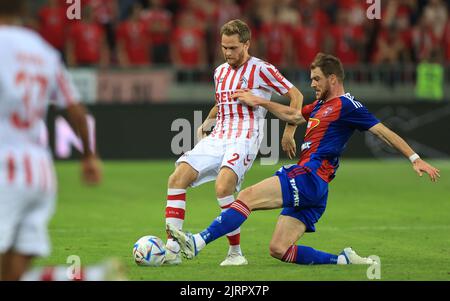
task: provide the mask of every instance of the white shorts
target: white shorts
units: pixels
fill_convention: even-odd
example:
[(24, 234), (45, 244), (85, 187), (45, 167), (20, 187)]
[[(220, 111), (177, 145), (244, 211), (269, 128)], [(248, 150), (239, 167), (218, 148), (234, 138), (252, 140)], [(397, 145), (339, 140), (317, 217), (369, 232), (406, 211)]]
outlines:
[[(8, 148), (0, 148), (0, 254), (12, 250), (24, 255), (47, 256), (51, 253), (47, 227), (49, 219), (54, 213), (56, 197), (56, 182), (51, 157), (46, 149), (19, 146)], [(28, 176), (23, 160), (27, 155), (29, 159)], [(14, 158), (13, 168), (9, 168), (7, 158)], [(12, 180), (8, 181), (9, 175), (13, 176)], [(26, 184), (29, 177), (30, 184)]]
[(187, 152), (176, 161), (176, 166), (182, 162), (186, 162), (191, 166), (199, 173), (197, 179), (190, 185), (194, 187), (202, 184), (216, 179), (222, 167), (227, 167), (233, 170), (238, 177), (238, 181), (236, 187), (236, 191), (239, 191), (244, 178), (245, 173), (249, 170), (257, 156), (262, 139), (257, 136), (252, 139), (228, 140), (209, 136), (201, 140), (192, 150)]
[(30, 190), (25, 190), (11, 189), (0, 185), (0, 254), (12, 250), (24, 255), (47, 256), (50, 254), (50, 246), (47, 229), (49, 220), (54, 212), (56, 196), (53, 194)]

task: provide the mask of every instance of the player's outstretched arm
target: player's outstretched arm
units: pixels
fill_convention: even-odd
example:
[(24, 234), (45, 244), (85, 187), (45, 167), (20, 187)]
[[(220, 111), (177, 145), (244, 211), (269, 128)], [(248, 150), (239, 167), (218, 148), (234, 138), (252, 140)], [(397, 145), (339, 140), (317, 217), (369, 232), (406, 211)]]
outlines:
[[(290, 159), (295, 158), (296, 154), (296, 144), (294, 138), (297, 126), (296, 124), (287, 123), (284, 131), (281, 143), (283, 151), (285, 151)], [(284, 96), (288, 97), (290, 100), (290, 107), (297, 110), (301, 110), (303, 102), (303, 96), (301, 92), (297, 88), (293, 86)]]
[(416, 171), (419, 176), (423, 176), (423, 172), (427, 173), (430, 177), (431, 181), (436, 182), (440, 176), (440, 170), (432, 166), (425, 161), (420, 158), (411, 147), (407, 144), (405, 140), (388, 128), (381, 123), (379, 123), (368, 130), (374, 134), (389, 145), (394, 148), (395, 148), (405, 156), (410, 159), (413, 165), (413, 169)]
[(230, 97), (237, 98), (242, 103), (252, 107), (262, 106), (263, 107), (272, 113), (278, 118), (291, 124), (300, 125), (306, 122), (306, 121), (301, 114), (301, 110), (299, 109), (292, 108), (288, 106), (266, 100), (251, 93), (251, 91), (247, 89), (243, 90), (238, 90)]
[(101, 169), (100, 162), (96, 154), (92, 152), (89, 146), (89, 138), (87, 122), (86, 115), (86, 111), (83, 105), (79, 104), (74, 104), (67, 107), (67, 111), (69, 122), (77, 135), (79, 135), (83, 145), (82, 170), (82, 179), (86, 184), (91, 185), (99, 184), (101, 180)]

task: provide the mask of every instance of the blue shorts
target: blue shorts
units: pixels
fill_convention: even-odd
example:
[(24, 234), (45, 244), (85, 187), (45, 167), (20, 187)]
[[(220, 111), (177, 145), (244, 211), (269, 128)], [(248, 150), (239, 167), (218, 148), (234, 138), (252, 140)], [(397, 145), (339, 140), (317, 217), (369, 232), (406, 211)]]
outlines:
[(281, 211), (281, 215), (291, 216), (299, 220), (305, 224), (306, 228), (306, 232), (315, 232), (315, 228), (314, 224), (318, 222), (325, 210), (328, 196), (328, 183), (323, 180), (317, 175), (308, 169), (306, 171), (302, 166), (296, 165), (291, 165), (287, 166), (283, 166), (274, 174), (279, 177), (282, 189), (283, 205), (283, 210)]

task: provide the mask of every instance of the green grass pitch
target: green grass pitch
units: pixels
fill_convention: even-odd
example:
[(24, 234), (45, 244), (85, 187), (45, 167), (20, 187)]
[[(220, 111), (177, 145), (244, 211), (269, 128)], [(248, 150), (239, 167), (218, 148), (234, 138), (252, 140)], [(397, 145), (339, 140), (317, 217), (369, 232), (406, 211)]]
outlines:
[[(222, 238), (211, 244), (193, 261), (184, 261), (181, 266), (139, 267), (132, 260), (132, 246), (139, 237), (150, 234), (165, 238), (164, 215), (167, 179), (173, 169), (173, 161), (137, 161), (133, 162), (104, 162), (104, 180), (101, 186), (95, 188), (83, 186), (80, 181), (79, 164), (75, 162), (60, 162), (56, 164), (59, 182), (59, 193), (57, 210), (49, 226), (53, 250), (50, 257), (36, 261), (35, 265), (66, 265), (67, 256), (79, 255), (83, 265), (94, 264), (108, 257), (116, 257), (125, 263), (129, 280), (367, 280), (367, 266), (302, 266), (284, 263), (270, 257), (268, 247), (280, 210), (253, 212), (242, 228), (241, 245), (249, 262), (249, 266), (235, 267), (218, 267), (226, 254), (228, 247), (226, 238)], [(343, 159), (335, 180), (331, 183), (327, 209), (316, 227), (316, 233), (306, 234), (298, 243), (336, 254), (347, 246), (352, 246), (361, 256), (376, 255), (381, 258), (381, 280), (450, 280), (450, 163), (443, 161), (432, 162), (441, 170), (441, 181), (435, 185), (426, 177), (420, 178), (414, 173), (407, 161), (367, 161)], [(185, 229), (195, 232), (202, 230), (220, 213), (214, 193), (214, 184), (212, 182), (188, 191)], [(275, 166), (261, 166), (258, 160), (246, 176), (243, 187), (247, 187), (273, 174), (282, 163)]]

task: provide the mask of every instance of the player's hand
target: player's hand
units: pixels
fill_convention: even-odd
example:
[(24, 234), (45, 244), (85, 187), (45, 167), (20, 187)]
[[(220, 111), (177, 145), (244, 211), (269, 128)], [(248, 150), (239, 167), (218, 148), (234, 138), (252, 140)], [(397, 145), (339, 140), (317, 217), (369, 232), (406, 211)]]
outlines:
[(197, 130), (197, 141), (199, 141), (207, 136), (207, 132), (205, 131), (204, 130), (203, 125), (201, 125)]
[(258, 105), (258, 101), (256, 97), (252, 93), (249, 89), (239, 89), (241, 90), (236, 90), (231, 96), (232, 98), (236, 98), (242, 103), (247, 105), (251, 107), (257, 107)]
[(294, 137), (288, 134), (284, 134), (282, 138), (281, 144), (282, 146), (282, 150), (285, 151), (289, 158), (291, 159), (295, 158), (296, 154), (296, 145)]
[(82, 180), (85, 184), (90, 185), (96, 185), (100, 183), (102, 178), (101, 165), (99, 160), (96, 155), (91, 155), (82, 159), (81, 163), (82, 165)]
[(428, 174), (432, 182), (437, 182), (440, 177), (440, 170), (432, 166), (423, 160), (419, 158), (420, 159), (415, 160), (413, 164), (413, 168), (417, 173), (420, 177), (422, 177), (424, 172)]

